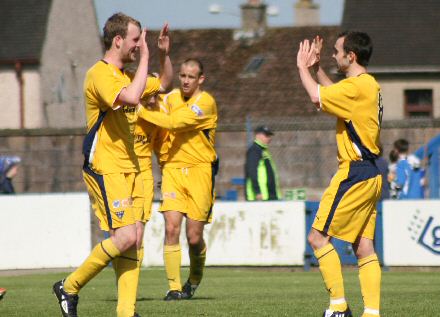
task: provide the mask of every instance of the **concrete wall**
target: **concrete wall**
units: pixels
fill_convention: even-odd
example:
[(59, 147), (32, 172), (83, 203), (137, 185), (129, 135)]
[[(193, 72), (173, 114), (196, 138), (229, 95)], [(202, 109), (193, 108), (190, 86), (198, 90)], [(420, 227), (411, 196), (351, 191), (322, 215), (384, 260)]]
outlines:
[[(91, 244), (91, 221), (89, 199), (86, 193), (0, 196), (0, 218), (0, 252), (1, 256), (0, 269), (21, 269), (78, 267), (86, 257), (95, 243)], [(206, 226), (205, 235), (207, 246), (207, 265), (303, 265), (306, 246), (306, 219), (305, 203), (301, 202), (219, 202), (214, 205), (212, 224)], [(383, 205), (383, 254), (384, 264), (388, 266), (440, 266), (440, 200), (425, 201), (386, 201)], [(154, 204), (152, 218), (147, 224), (144, 238), (145, 252), (143, 266), (163, 266), (163, 244), (164, 228), (162, 216), (157, 212), (158, 204)], [(189, 265), (186, 240), (182, 232), (181, 240), (182, 248), (182, 265)], [(99, 240), (105, 238), (101, 231)]]
[(59, 0), (53, 0), (47, 28), (46, 40), (44, 44), (41, 62), (42, 86), (42, 110), (46, 124), (42, 127), (62, 128), (71, 127), (83, 127), (85, 123), (85, 115), (83, 97), (83, 81), (87, 70), (102, 57), (103, 52), (94, 7), (92, 0), (79, 1)]
[(79, 266), (88, 255), (91, 249), (91, 243), (90, 234), (91, 230), (90, 221), (90, 209), (87, 193), (72, 193), (66, 194), (23, 195), (19, 196), (0, 196), (0, 203), (2, 207), (0, 213), (2, 220), (0, 224), (0, 252), (2, 259), (0, 263), (0, 269), (23, 269), (69, 267)]

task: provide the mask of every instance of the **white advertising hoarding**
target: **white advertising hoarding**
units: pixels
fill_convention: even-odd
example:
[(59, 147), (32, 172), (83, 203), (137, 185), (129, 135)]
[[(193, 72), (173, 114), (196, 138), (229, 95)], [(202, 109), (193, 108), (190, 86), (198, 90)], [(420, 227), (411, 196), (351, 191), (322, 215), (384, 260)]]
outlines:
[[(305, 237), (305, 202), (278, 202), (217, 202), (214, 206), (212, 224), (206, 225), (204, 237), (207, 244), (207, 265), (303, 265), (304, 261)], [(163, 253), (164, 223), (162, 215), (156, 211), (159, 205), (154, 204), (152, 218), (147, 225), (144, 240), (145, 252), (144, 265), (151, 266), (163, 266)], [(182, 265), (189, 265), (185, 232), (183, 224), (180, 241), (182, 248)]]
[(87, 193), (70, 193), (66, 194), (43, 194), (21, 195), (0, 195), (0, 269), (14, 269), (59, 268), (79, 266), (90, 253), (91, 246), (90, 205)]
[(434, 200), (406, 200), (404, 201), (385, 201), (383, 204), (383, 237), (384, 263), (389, 266), (440, 266), (440, 201)]

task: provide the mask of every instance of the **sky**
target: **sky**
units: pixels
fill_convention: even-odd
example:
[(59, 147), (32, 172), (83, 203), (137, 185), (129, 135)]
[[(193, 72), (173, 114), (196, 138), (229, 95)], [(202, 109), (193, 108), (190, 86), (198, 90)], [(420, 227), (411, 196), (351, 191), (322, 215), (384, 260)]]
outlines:
[[(246, 3), (246, 0), (94, 0), (97, 13), (98, 23), (101, 31), (107, 18), (116, 12), (123, 12), (139, 20), (141, 24), (151, 30), (156, 30), (161, 28), (166, 20), (169, 24), (171, 29), (193, 29), (216, 28), (239, 28), (241, 24), (240, 19), (240, 4)], [(269, 16), (267, 20), (269, 26), (293, 26), (294, 22), (294, 11), (293, 7), (297, 0), (265, 0), (264, 2), (269, 6), (277, 6), (279, 14), (276, 16)], [(343, 4), (345, 0), (314, 0), (315, 3), (320, 5), (320, 16), (321, 24), (326, 25), (335, 25), (339, 24), (342, 18)], [(222, 13), (216, 14), (209, 13), (209, 7), (214, 4), (219, 5), (222, 9)]]

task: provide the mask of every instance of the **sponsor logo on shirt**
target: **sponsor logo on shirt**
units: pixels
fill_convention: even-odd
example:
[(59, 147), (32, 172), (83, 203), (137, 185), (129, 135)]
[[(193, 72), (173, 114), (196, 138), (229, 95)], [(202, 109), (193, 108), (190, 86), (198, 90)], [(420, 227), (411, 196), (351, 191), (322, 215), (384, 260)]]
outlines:
[(162, 199), (175, 199), (176, 197), (176, 193), (174, 192), (164, 192), (163, 195)]
[(132, 206), (133, 201), (132, 200), (131, 198), (129, 198), (121, 200), (122, 207), (128, 207)]

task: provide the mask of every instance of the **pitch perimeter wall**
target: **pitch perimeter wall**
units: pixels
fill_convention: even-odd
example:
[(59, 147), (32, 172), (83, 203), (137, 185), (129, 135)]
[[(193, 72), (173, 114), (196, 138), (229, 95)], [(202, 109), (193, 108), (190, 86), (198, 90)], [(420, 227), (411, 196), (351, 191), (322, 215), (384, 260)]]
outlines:
[[(91, 215), (88, 193), (65, 193), (63, 194), (22, 194), (11, 196), (0, 196), (0, 252), (1, 256), (0, 270), (77, 267), (85, 259), (92, 247), (92, 223), (95, 218)], [(312, 202), (288, 201), (271, 202), (219, 202), (215, 204), (213, 223), (206, 227), (205, 238), (208, 246), (207, 265), (303, 266), (308, 267), (314, 264), (314, 259), (306, 243), (306, 236), (318, 204)], [(380, 257), (386, 266), (440, 266), (440, 200), (426, 200), (422, 201), (386, 201), (379, 206), (382, 212), (378, 222), (376, 245)], [(164, 231), (163, 217), (157, 212), (158, 204), (154, 203), (152, 220), (146, 225), (144, 266), (163, 266), (163, 256), (162, 251)], [(340, 241), (334, 241), (344, 264), (356, 264), (350, 245)], [(182, 264), (188, 266), (187, 246), (183, 231), (181, 239), (183, 253)]]

